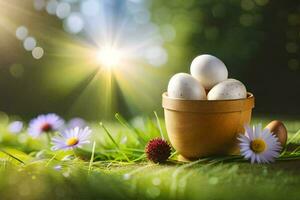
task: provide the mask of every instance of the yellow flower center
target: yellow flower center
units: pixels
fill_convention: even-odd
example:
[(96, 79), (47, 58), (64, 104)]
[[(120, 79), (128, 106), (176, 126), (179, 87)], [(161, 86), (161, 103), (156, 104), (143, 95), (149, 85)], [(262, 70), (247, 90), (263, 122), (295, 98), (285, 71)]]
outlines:
[(255, 139), (250, 143), (250, 147), (252, 151), (256, 153), (260, 153), (264, 152), (267, 146), (267, 145), (264, 140), (260, 139)]
[(69, 138), (66, 142), (67, 145), (69, 146), (73, 146), (77, 144), (78, 144), (79, 140), (77, 138), (73, 137), (71, 138)]

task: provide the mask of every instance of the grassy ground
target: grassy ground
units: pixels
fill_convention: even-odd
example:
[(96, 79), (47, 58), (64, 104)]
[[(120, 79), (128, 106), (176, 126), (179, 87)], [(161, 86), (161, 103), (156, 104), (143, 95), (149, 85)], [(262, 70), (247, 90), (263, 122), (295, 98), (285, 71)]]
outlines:
[[(286, 198), (290, 199), (300, 199), (300, 160), (283, 161), (284, 157), (275, 163), (267, 165), (253, 165), (238, 158), (228, 157), (211, 158), (203, 159), (190, 163), (178, 163), (175, 156), (167, 163), (163, 165), (158, 165), (147, 162), (143, 153), (145, 142), (152, 138), (161, 135), (156, 120), (137, 118), (130, 124), (120, 118), (114, 123), (104, 123), (105, 127), (117, 144), (114, 144), (102, 127), (96, 123), (91, 124), (93, 130), (94, 152), (92, 144), (84, 149), (73, 152), (53, 152), (49, 150), (49, 145), (46, 136), (34, 141), (29, 137), (26, 132), (14, 135), (7, 132), (7, 121), (2, 120), (0, 128), (0, 199), (115, 199), (281, 199)], [(300, 128), (300, 121), (285, 120), (291, 139)], [(264, 125), (270, 120), (266, 119), (256, 118), (252, 122), (262, 122)], [(296, 145), (300, 141), (300, 137), (293, 139), (292, 143)], [(163, 132), (165, 133), (164, 126), (162, 125)]]

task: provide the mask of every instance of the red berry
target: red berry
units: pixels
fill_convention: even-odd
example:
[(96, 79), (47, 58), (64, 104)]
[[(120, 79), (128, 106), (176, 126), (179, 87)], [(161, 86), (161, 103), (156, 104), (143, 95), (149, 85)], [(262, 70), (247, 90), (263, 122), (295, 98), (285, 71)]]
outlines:
[(148, 144), (146, 145), (145, 152), (147, 156), (148, 160), (149, 160), (155, 163), (162, 163), (164, 162), (170, 157), (171, 153), (171, 147), (167, 141), (160, 138), (157, 138), (150, 140)]

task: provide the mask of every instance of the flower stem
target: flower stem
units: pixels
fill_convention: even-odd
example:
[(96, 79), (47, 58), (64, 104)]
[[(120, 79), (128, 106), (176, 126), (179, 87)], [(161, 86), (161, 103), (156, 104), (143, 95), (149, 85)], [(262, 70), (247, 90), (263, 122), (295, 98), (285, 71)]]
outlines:
[(52, 143), (51, 142), (51, 138), (50, 133), (46, 133), (48, 144)]
[(73, 148), (73, 154), (75, 158), (79, 158), (76, 153), (75, 148)]

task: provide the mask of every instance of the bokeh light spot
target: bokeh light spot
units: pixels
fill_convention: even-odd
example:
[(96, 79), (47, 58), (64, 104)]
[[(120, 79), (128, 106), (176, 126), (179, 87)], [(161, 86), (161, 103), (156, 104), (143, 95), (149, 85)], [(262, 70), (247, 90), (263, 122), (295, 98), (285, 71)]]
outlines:
[(73, 34), (77, 34), (77, 33), (81, 32), (84, 27), (84, 21), (81, 15), (79, 14), (81, 13), (72, 13), (71, 15), (66, 18), (65, 22), (64, 27), (66, 31)]
[(16, 30), (16, 36), (19, 40), (23, 40), (27, 37), (28, 33), (28, 29), (24, 26), (19, 26)]
[(209, 184), (212, 185), (216, 185), (219, 181), (220, 180), (216, 177), (211, 177), (208, 181)]
[(161, 179), (157, 177), (156, 177), (152, 179), (152, 184), (156, 186), (160, 185), (161, 183)]
[(168, 55), (164, 48), (163, 48), (159, 46), (154, 46), (147, 49), (146, 54), (145, 56), (148, 61), (148, 63), (154, 66), (156, 66), (158, 67), (162, 65), (167, 63), (168, 59)]
[(131, 175), (127, 173), (123, 175), (123, 179), (125, 180), (129, 180), (131, 177)]
[(23, 45), (25, 49), (25, 50), (30, 51), (31, 51), (35, 48), (37, 43), (36, 42), (35, 38), (32, 37), (28, 37), (24, 40)]
[(71, 8), (70, 4), (65, 2), (60, 2), (62, 3), (59, 3), (56, 10), (56, 14), (58, 18), (63, 19), (67, 17), (68, 17), (71, 12)]
[(32, 52), (32, 54), (33, 58), (37, 59), (41, 59), (43, 57), (44, 53), (44, 52), (43, 48), (39, 47), (35, 47)]
[(58, 5), (58, 2), (55, 0), (50, 0), (47, 4), (46, 9), (47, 13), (51, 15), (55, 15), (56, 14), (56, 10)]

